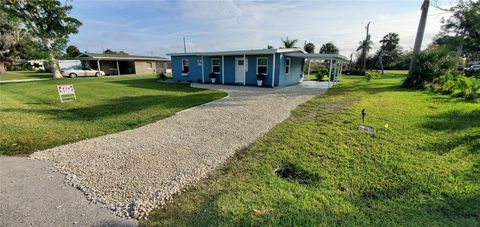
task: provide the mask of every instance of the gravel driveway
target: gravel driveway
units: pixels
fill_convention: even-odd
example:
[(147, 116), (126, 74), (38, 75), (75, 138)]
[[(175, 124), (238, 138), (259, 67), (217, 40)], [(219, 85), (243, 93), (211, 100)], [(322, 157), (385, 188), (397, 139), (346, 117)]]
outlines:
[(52, 160), (58, 163), (60, 170), (66, 174), (67, 183), (82, 190), (88, 199), (105, 204), (117, 215), (123, 217), (143, 218), (155, 206), (165, 204), (172, 196), (204, 177), (215, 168), (222, 164), (238, 150), (252, 143), (274, 126), (288, 117), (291, 110), (300, 104), (326, 91), (326, 83), (306, 82), (299, 85), (275, 89), (237, 86), (222, 86), (194, 84), (195, 87), (226, 90), (228, 97), (186, 110), (180, 112), (173, 116), (139, 128), (86, 140), (34, 153), (33, 158)]

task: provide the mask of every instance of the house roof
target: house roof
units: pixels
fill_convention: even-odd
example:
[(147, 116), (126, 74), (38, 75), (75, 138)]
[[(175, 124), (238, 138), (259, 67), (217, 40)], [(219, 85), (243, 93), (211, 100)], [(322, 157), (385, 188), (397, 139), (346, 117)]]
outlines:
[(267, 54), (284, 53), (297, 52), (302, 53), (306, 53), (300, 48), (280, 48), (278, 49), (268, 49), (246, 50), (238, 50), (228, 51), (206, 52), (198, 52), (176, 53), (167, 53), (167, 56), (217, 56), (246, 55), (258, 55)]
[(170, 61), (169, 59), (161, 57), (153, 56), (148, 56), (128, 55), (115, 55), (109, 54), (89, 53), (83, 53), (76, 57), (76, 59), (83, 60), (140, 60), (161, 61)]
[(311, 53), (287, 53), (286, 56), (291, 57), (298, 57), (307, 59), (324, 60), (334, 60), (340, 62), (348, 62), (348, 58), (342, 55), (338, 54), (331, 54)]

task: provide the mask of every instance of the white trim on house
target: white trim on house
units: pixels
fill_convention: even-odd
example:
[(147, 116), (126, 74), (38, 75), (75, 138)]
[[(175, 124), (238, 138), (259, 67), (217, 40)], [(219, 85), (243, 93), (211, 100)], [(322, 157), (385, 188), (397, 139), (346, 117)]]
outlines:
[[(291, 58), (289, 57), (287, 57), (285, 61), (285, 74), (288, 75), (290, 74), (291, 64)], [(288, 73), (287, 71), (288, 68)], [(288, 65), (287, 63), (288, 61)]]
[(208, 52), (201, 52), (179, 53), (168, 53), (167, 56), (187, 56), (191, 55), (202, 56), (202, 55), (209, 56), (220, 56), (225, 55), (223, 56), (240, 55), (267, 55), (277, 53), (297, 52), (302, 53), (307, 53), (300, 48), (280, 48), (278, 49), (270, 49), (248, 50), (240, 50), (230, 51)]
[(222, 84), (224, 84), (224, 56), (222, 56)]
[[(189, 63), (189, 59), (187, 58), (183, 58), (181, 59), (182, 65), (182, 70), (181, 72), (182, 76), (187, 76), (189, 74), (190, 70)], [(188, 71), (185, 73), (184, 74), (185, 68), (186, 65), (188, 67)], [(184, 64), (184, 62), (186, 59), (187, 65)]]
[(220, 67), (219, 68), (219, 71), (214, 73), (218, 75), (218, 73), (219, 75), (222, 70), (220, 68), (221, 66), (223, 70), (223, 68), (220, 63), (220, 58), (216, 57), (212, 58), (211, 59), (211, 72), (214, 72), (214, 66), (213, 60), (214, 62), (214, 60), (218, 60), (218, 65), (215, 65), (216, 66)]
[(246, 83), (246, 73), (247, 75), (246, 66), (246, 56), (244, 53), (243, 58), (243, 62), (244, 60), (243, 64), (244, 72), (244, 77), (243, 84), (245, 87)]
[(265, 74), (268, 75), (268, 57), (257, 57), (256, 60), (256, 74), (260, 73), (258, 71), (259, 64), (258, 63), (259, 59), (264, 59), (266, 60), (266, 64), (261, 66), (265, 66), (266, 67), (266, 71)]
[(201, 59), (201, 63), (202, 77), (202, 83), (205, 83), (204, 72), (204, 57), (203, 55)]
[[(273, 66), (272, 73), (272, 88), (274, 87), (275, 77), (275, 68), (276, 54), (273, 54), (273, 59), (272, 68)], [(267, 73), (268, 71), (268, 60), (267, 62)], [(258, 67), (257, 70), (258, 72)]]

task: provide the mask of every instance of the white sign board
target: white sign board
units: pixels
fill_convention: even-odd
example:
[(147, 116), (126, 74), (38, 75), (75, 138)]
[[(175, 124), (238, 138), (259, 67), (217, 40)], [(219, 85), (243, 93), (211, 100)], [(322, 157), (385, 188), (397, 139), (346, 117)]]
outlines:
[(358, 129), (361, 133), (362, 132), (369, 134), (374, 135), (374, 128), (369, 127), (365, 126), (359, 126)]
[(57, 89), (59, 94), (60, 100), (62, 103), (70, 101), (76, 100), (75, 90), (73, 85), (69, 84), (71, 85), (57, 85)]

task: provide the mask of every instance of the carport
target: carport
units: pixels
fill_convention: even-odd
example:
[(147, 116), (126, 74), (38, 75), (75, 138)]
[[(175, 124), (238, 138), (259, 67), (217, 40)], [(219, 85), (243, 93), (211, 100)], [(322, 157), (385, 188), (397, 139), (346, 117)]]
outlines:
[(75, 58), (82, 61), (82, 67), (92, 68), (98, 70), (104, 71), (108, 75), (136, 74), (153, 74), (159, 72), (164, 72), (168, 66), (169, 60), (165, 58), (152, 56), (121, 55), (104, 54), (90, 53), (84, 53)]
[[(317, 53), (319, 54), (313, 53), (314, 54), (308, 53), (300, 53), (296, 52), (298, 53), (289, 53), (285, 54), (285, 56), (290, 57), (297, 57), (302, 58), (309, 61), (314, 60), (318, 60), (327, 61), (329, 62), (328, 83), (328, 88), (329, 88), (334, 85), (338, 82), (340, 81), (340, 76), (342, 75), (343, 67), (349, 62), (347, 58), (341, 55), (337, 54), (323, 54)], [(308, 69), (308, 74), (310, 74), (310, 66)], [(332, 77), (333, 75), (333, 79), (332, 81)]]

